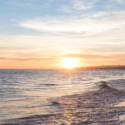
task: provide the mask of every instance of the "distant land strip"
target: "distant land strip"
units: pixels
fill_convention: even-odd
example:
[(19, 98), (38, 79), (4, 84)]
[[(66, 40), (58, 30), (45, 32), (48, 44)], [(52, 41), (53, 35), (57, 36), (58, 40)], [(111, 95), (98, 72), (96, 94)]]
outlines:
[(107, 66), (104, 65), (100, 66), (95, 66), (81, 67), (77, 67), (73, 69), (80, 69), (78, 70), (87, 69), (125, 69), (125, 66), (121, 65), (114, 65), (116, 66), (109, 65)]

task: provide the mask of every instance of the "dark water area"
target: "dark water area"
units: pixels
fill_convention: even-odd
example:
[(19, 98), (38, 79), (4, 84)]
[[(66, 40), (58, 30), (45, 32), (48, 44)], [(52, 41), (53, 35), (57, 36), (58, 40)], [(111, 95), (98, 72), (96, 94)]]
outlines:
[[(120, 122), (119, 115), (123, 116), (125, 111), (124, 106), (116, 107), (113, 105), (118, 105), (122, 101), (124, 101), (125, 96), (124, 92), (125, 86), (125, 70), (0, 70), (0, 124), (15, 124), (26, 125), (24, 124), (34, 125), (38, 124), (39, 125), (43, 124), (47, 125), (48, 124), (59, 125), (63, 124), (68, 125), (68, 124), (72, 125), (77, 124), (107, 124), (113, 122), (117, 124), (124, 124), (123, 118)], [(100, 84), (106, 85), (106, 87), (100, 87)]]

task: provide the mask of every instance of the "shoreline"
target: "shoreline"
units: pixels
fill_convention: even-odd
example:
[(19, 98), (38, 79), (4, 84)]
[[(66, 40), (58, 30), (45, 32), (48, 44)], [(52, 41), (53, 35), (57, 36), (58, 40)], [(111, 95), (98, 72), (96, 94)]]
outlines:
[[(124, 106), (120, 107), (115, 107), (115, 105), (116, 105), (123, 101), (125, 97), (125, 91), (120, 89), (117, 89), (111, 86), (112, 85), (105, 82), (102, 82), (99, 87), (100, 87), (100, 89), (96, 91), (87, 92), (82, 94), (79, 94), (64, 96), (57, 98), (52, 98), (48, 100), (53, 104), (51, 105), (57, 106), (58, 114), (44, 115), (38, 116), (34, 116), (17, 119), (17, 123), (9, 123), (9, 125), (15, 124), (17, 125), (21, 124), (22, 125), (28, 124), (26, 125), (35, 125), (36, 123), (39, 125), (43, 124), (44, 125), (53, 125), (51, 124), (58, 125), (81, 125), (85, 124), (90, 125), (108, 125), (117, 124), (124, 125), (125, 123), (125, 121), (120, 121), (119, 118), (120, 115), (124, 115), (125, 114), (125, 110)], [(1, 124), (4, 125), (8, 125), (6, 124)], [(18, 121), (19, 119), (19, 123)]]

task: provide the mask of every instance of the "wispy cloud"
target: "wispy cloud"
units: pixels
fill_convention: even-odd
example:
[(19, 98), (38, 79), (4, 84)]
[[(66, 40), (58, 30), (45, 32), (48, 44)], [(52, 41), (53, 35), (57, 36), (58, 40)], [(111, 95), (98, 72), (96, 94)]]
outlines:
[(48, 61), (56, 59), (54, 58), (14, 58), (4, 57), (0, 57), (0, 60), (10, 60), (23, 61), (32, 61), (30, 60), (34, 61), (32, 60), (37, 61), (41, 61), (39, 60)]
[(68, 55), (64, 55), (64, 57), (70, 57), (75, 58), (88, 59), (101, 59), (105, 60), (106, 58), (106, 60), (119, 59), (125, 59), (125, 54), (121, 54), (107, 55), (102, 55), (88, 54), (66, 54)]
[(32, 62), (37, 68), (39, 62), (39, 68), (40, 66), (46, 68), (47, 68), (47, 66), (51, 67), (59, 65), (58, 67), (61, 67), (61, 63), (61, 59), (67, 56), (80, 59), (80, 63), (79, 66), (98, 65), (106, 63), (105, 64), (105, 65), (110, 64), (123, 64), (125, 59), (124, 60), (125, 54), (125, 48), (124, 50), (125, 44), (124, 40), (125, 38), (124, 33), (119, 37), (123, 40), (122, 41), (118, 39), (115, 43), (112, 39), (116, 39), (114, 37), (118, 38), (119, 35), (117, 36), (113, 34), (112, 35), (107, 33), (108, 34), (103, 34), (99, 37), (98, 35), (88, 37), (84, 37), (76, 34), (74, 35), (64, 35), (66, 34), (59, 35), (55, 35), (35, 36), (2, 36), (0, 37), (2, 41), (1, 43), (0, 41), (0, 63), (4, 65), (5, 65), (5, 61), (8, 65), (8, 61), (12, 63), (15, 63), (13, 67), (17, 64), (18, 64), (18, 68), (23, 63), (24, 64), (25, 62), (28, 68)]
[(82, 11), (92, 9), (95, 5), (98, 0), (92, 0), (94, 1), (88, 0), (71, 0), (68, 2), (70, 3), (66, 5), (62, 5), (58, 6), (61, 8), (57, 9), (64, 12), (74, 12), (75, 14), (76, 11), (80, 11), (78, 12)]
[(92, 8), (94, 5), (96, 1), (97, 3), (97, 0), (92, 0), (94, 1), (88, 0), (73, 0), (73, 6), (74, 4), (73, 8), (77, 10), (84, 10)]
[(101, 12), (95, 13), (90, 17), (87, 15), (83, 17), (79, 18), (80, 17), (74, 17), (66, 18), (68, 17), (62, 18), (54, 18), (50, 17), (44, 18), (38, 18), (30, 20), (27, 20), (20, 22), (19, 26), (24, 27), (26, 28), (35, 30), (40, 32), (51, 33), (83, 33), (83, 35), (86, 35), (99, 34), (103, 32), (106, 32), (116, 30), (124, 30), (125, 24), (125, 11), (120, 11), (122, 12), (117, 12), (109, 13), (111, 14)]
[(123, 0), (115, 0), (116, 2), (122, 5), (125, 4), (125, 1)]

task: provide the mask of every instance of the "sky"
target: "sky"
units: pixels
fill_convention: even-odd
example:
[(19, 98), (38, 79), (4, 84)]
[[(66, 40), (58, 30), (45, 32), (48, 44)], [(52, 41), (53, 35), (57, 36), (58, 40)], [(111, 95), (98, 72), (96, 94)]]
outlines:
[(105, 65), (125, 65), (125, 4), (125, 0), (0, 0), (0, 68), (3, 69), (58, 69), (62, 68), (62, 60), (67, 57), (70, 57), (77, 60), (77, 66), (80, 67), (90, 66)]

